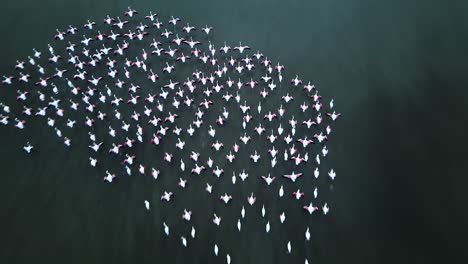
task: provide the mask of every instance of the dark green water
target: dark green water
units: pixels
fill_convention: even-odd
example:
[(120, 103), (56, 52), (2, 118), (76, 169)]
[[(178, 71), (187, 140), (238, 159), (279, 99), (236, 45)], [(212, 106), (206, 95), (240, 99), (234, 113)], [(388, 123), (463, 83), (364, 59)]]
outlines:
[[(253, 223), (242, 225), (245, 232), (239, 237), (236, 232), (215, 232), (211, 223), (202, 224), (197, 230), (198, 241), (191, 243), (187, 249), (182, 248), (178, 237), (164, 238), (160, 226), (166, 210), (147, 214), (141, 202), (149, 197), (157, 201), (158, 195), (143, 177), (135, 177), (113, 185), (105, 185), (86, 159), (74, 160), (75, 154), (60, 143), (41, 126), (36, 130), (22, 131), (1, 127), (0, 158), (1, 171), (0, 198), (1, 204), (0, 263), (57, 262), (80, 263), (225, 263), (225, 257), (215, 258), (212, 252), (212, 241), (222, 238), (234, 263), (302, 263), (306, 255), (310, 263), (444, 263), (463, 253), (463, 240), (466, 228), (457, 227), (468, 220), (463, 206), (466, 202), (462, 165), (456, 162), (456, 157), (465, 157), (466, 142), (463, 131), (456, 126), (466, 122), (466, 65), (468, 37), (467, 3), (422, 2), (333, 1), (188, 1), (184, 4), (175, 1), (164, 3), (141, 1), (131, 5), (143, 13), (153, 10), (165, 18), (176, 15), (198, 26), (207, 24), (215, 26), (215, 40), (235, 43), (240, 40), (286, 65), (289, 74), (296, 73), (315, 81), (325, 98), (334, 98), (337, 106), (344, 116), (335, 129), (330, 158), (338, 175), (333, 191), (328, 199), (334, 206), (328, 218), (318, 218), (311, 226), (312, 242), (299, 244), (294, 248), (298, 251), (290, 257), (285, 254), (285, 243), (274, 239), (289, 237), (293, 241), (303, 241), (303, 220), (287, 218), (293, 223), (280, 234), (269, 237)], [(37, 1), (23, 0), (3, 4), (0, 31), (2, 37), (0, 73), (9, 73), (16, 59), (29, 55), (33, 47), (44, 50), (57, 28), (81, 24), (89, 18), (98, 22), (107, 14), (114, 16), (126, 9), (130, 0), (115, 4), (110, 1)], [(53, 144), (41, 147), (41, 153), (27, 158), (20, 148), (31, 135)], [(231, 217), (233, 227), (238, 216)], [(195, 203), (197, 197), (186, 197)]]

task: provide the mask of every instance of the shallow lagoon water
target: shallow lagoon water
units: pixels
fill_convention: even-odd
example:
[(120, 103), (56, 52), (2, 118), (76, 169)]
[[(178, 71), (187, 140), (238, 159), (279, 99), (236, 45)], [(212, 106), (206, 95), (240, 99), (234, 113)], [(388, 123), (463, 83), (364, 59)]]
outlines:
[[(215, 232), (209, 220), (205, 223), (209, 228), (198, 227), (197, 239), (208, 241), (222, 237), (235, 264), (241, 259), (244, 263), (301, 263), (306, 255), (311, 263), (376, 262), (415, 262), (445, 260), (455, 254), (460, 246), (450, 241), (459, 236), (454, 223), (461, 223), (467, 216), (459, 211), (461, 181), (453, 175), (459, 170), (450, 161), (462, 152), (464, 142), (441, 144), (433, 130), (442, 131), (453, 126), (463, 115), (459, 106), (467, 92), (456, 90), (467, 85), (462, 75), (467, 51), (461, 48), (466, 41), (466, 23), (462, 18), (463, 4), (448, 5), (428, 3), (423, 7), (413, 4), (328, 1), (278, 3), (242, 2), (222, 3), (206, 1), (190, 3), (183, 10), (178, 3), (155, 4), (145, 3), (132, 4), (137, 10), (153, 10), (165, 17), (177, 15), (197, 25), (209, 24), (216, 27), (216, 40), (234, 43), (240, 40), (258, 49), (286, 65), (288, 74), (296, 72), (315, 81), (325, 98), (333, 97), (344, 116), (329, 147), (330, 159), (339, 175), (329, 198), (334, 210), (329, 216), (311, 223), (312, 242), (308, 245), (292, 247), (298, 251), (287, 257), (285, 245), (264, 234), (258, 204), (257, 217), (249, 218), (242, 227), (246, 232), (239, 237), (235, 228), (236, 216), (229, 217), (233, 231)], [(2, 203), (2, 235), (7, 244), (0, 249), (0, 256), (9, 263), (23, 263), (35, 260), (47, 260), (75, 262), (147, 262), (192, 263), (225, 262), (212, 256), (211, 245), (189, 242), (189, 248), (181, 248), (179, 237), (163, 238), (161, 217), (171, 217), (165, 212), (173, 212), (178, 218), (182, 208), (147, 213), (143, 208), (143, 199), (159, 199), (149, 177), (124, 178), (114, 185), (103, 184), (100, 176), (88, 164), (88, 160), (73, 160), (77, 153), (65, 148), (43, 125), (36, 130), (17, 131), (11, 128), (0, 129), (3, 141), (0, 152), (2, 169), (1, 199)], [(45, 48), (56, 28), (81, 23), (88, 18), (100, 19), (104, 14), (118, 14), (129, 4), (110, 5), (88, 1), (55, 3), (51, 1), (38, 3), (5, 3), (5, 8), (11, 11), (2, 18), (1, 34), (10, 36), (8, 42), (3, 42), (1, 72), (9, 71), (16, 60), (29, 54), (32, 47)], [(298, 234), (296, 241), (303, 241), (303, 216), (287, 215), (288, 227), (280, 231), (272, 224), (272, 234), (279, 237)], [(41, 144), (41, 153), (27, 158), (19, 147), (31, 136), (51, 143), (50, 147)], [(207, 192), (201, 191), (199, 196), (177, 197), (197, 206), (213, 206), (199, 203)], [(437, 100), (454, 102), (442, 110), (427, 114)], [(28, 34), (18, 34), (35, 24), (39, 28)], [(74, 142), (76, 148), (87, 145), (87, 138)], [(458, 212), (455, 218), (441, 217), (447, 211)], [(436, 160), (443, 165), (430, 168), (426, 165)], [(434, 201), (431, 195), (441, 191), (440, 200)], [(454, 138), (461, 137), (461, 132), (451, 130)], [(448, 87), (446, 93), (441, 93), (439, 87)], [(447, 180), (441, 181), (439, 175), (446, 174)], [(424, 184), (419, 180), (418, 175), (424, 175)]]

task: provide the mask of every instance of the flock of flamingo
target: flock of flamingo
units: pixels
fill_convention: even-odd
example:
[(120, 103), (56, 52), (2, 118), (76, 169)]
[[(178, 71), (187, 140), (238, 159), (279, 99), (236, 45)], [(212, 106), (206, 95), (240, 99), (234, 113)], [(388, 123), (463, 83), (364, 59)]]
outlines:
[[(54, 45), (48, 45), (48, 50), (43, 52), (33, 49), (33, 53), (26, 58), (18, 60), (12, 73), (3, 76), (4, 89), (17, 89), (17, 104), (11, 106), (1, 103), (0, 123), (6, 126), (12, 125), (19, 130), (28, 129), (33, 118), (43, 120), (45, 129), (51, 129), (67, 148), (73, 148), (80, 135), (88, 139), (89, 156), (85, 157), (107, 184), (119, 184), (118, 179), (136, 174), (152, 177), (157, 184), (165, 176), (171, 184), (160, 186), (160, 201), (144, 200), (144, 208), (149, 211), (160, 203), (172, 203), (175, 196), (182, 196), (190, 182), (201, 182), (213, 200), (207, 202), (232, 206), (232, 200), (242, 201), (242, 207), (235, 227), (240, 233), (246, 216), (246, 207), (251, 207), (265, 219), (265, 232), (269, 234), (273, 220), (283, 224), (286, 220), (285, 210), (278, 215), (267, 215), (265, 203), (260, 206), (254, 191), (243, 197), (233, 187), (254, 185), (274, 189), (280, 199), (285, 195), (292, 196), (294, 205), (304, 211), (304, 217), (316, 217), (330, 213), (329, 203), (318, 201), (318, 183), (312, 186), (304, 184), (306, 178), (318, 181), (319, 177), (330, 184), (335, 180), (336, 174), (333, 168), (325, 169), (321, 165), (329, 152), (327, 145), (334, 123), (342, 114), (335, 112), (333, 98), (325, 103), (316, 86), (310, 81), (303, 81), (298, 75), (283, 81), (285, 67), (278, 62), (274, 63), (265, 55), (240, 42), (232, 47), (225, 42), (217, 48), (212, 42), (214, 28), (206, 25), (199, 29), (173, 16), (167, 20), (160, 20), (157, 14), (151, 12), (143, 16), (129, 7), (122, 17), (107, 16), (101, 21), (96, 22), (89, 20), (83, 25), (56, 31)], [(200, 217), (216, 226), (223, 225), (223, 216), (218, 212), (197, 212), (186, 208), (181, 213), (182, 219), (190, 224), (193, 217)], [(189, 239), (195, 240), (196, 227), (192, 225), (188, 234), (179, 234), (182, 247), (187, 247)], [(41, 153), (40, 144), (27, 140), (22, 148), (27, 153)], [(170, 237), (170, 222), (164, 221), (162, 229)], [(293, 254), (291, 241), (286, 241), (285, 246), (286, 253)], [(218, 257), (220, 245), (213, 243), (214, 254)], [(305, 244), (311, 238), (308, 226), (305, 232)], [(225, 248), (227, 264), (231, 263), (230, 251)], [(219, 184), (227, 180), (230, 184)]]

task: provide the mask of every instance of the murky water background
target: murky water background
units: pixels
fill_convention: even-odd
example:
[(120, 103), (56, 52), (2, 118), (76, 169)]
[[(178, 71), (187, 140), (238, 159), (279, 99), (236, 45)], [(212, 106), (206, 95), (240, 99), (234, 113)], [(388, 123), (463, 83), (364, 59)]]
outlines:
[[(174, 14), (198, 26), (207, 24), (216, 27), (214, 39), (220, 44), (224, 40), (232, 44), (242, 41), (284, 64), (289, 74), (295, 73), (315, 81), (323, 97), (334, 98), (337, 106), (344, 116), (335, 128), (328, 159), (338, 173), (334, 188), (326, 196), (333, 209), (329, 217), (317, 217), (307, 223), (304, 214), (287, 215), (287, 225), (281, 228), (273, 223), (270, 235), (264, 233), (259, 203), (255, 212), (247, 208), (247, 215), (258, 215), (245, 220), (240, 236), (235, 228), (238, 212), (230, 212), (226, 206), (201, 203), (207, 194), (201, 186), (190, 186), (200, 189), (199, 195), (178, 198), (191, 205), (193, 211), (209, 211), (211, 206), (217, 206), (225, 216), (218, 231), (210, 221), (194, 218), (198, 238), (183, 249), (178, 236), (164, 238), (161, 224), (163, 217), (180, 217), (181, 205), (178, 201), (147, 212), (141, 202), (149, 197), (156, 201), (160, 193), (150, 177), (131, 176), (111, 185), (102, 183), (102, 176), (89, 166), (87, 158), (77, 160), (73, 157), (88, 157), (87, 137), (75, 143), (74, 149), (66, 149), (44, 125), (22, 131), (1, 127), (0, 157), (1, 173), (0, 195), (1, 207), (0, 263), (53, 262), (86, 263), (225, 263), (225, 257), (215, 258), (212, 252), (212, 242), (221, 239), (220, 247), (228, 249), (234, 263), (302, 263), (306, 256), (310, 263), (389, 263), (402, 262), (439, 263), (461, 252), (462, 243), (454, 243), (464, 232), (455, 225), (466, 222), (467, 216), (460, 207), (466, 196), (462, 195), (463, 186), (454, 157), (464, 156), (466, 141), (456, 140), (464, 134), (454, 126), (467, 120), (461, 107), (466, 97), (467, 24), (464, 14), (467, 9), (465, 3), (410, 3), (332, 0), (328, 1), (235, 1), (223, 3), (219, 1), (197, 1), (157, 3), (141, 2), (131, 5), (144, 13), (151, 10), (166, 18)], [(55, 29), (81, 24), (89, 18), (99, 23), (105, 14), (114, 15), (124, 10), (130, 1), (112, 4), (107, 1), (24, 1), (3, 3), (0, 30), (2, 38), (0, 72), (10, 72), (16, 59), (26, 57), (34, 46), (45, 51), (46, 44), (51, 42)], [(51, 144), (40, 144), (41, 152), (29, 157), (22, 152), (21, 147), (31, 136)], [(276, 190), (271, 202), (272, 208), (281, 208), (295, 201), (276, 202)], [(312, 241), (305, 244), (303, 235), (306, 224), (311, 227)], [(292, 240), (294, 255), (286, 255), (286, 239)], [(248, 187), (260, 191), (265, 187), (259, 182)], [(450, 137), (441, 141), (440, 134)]]

